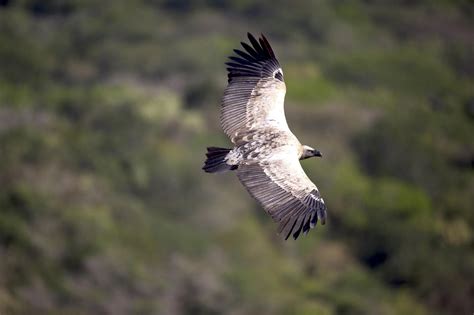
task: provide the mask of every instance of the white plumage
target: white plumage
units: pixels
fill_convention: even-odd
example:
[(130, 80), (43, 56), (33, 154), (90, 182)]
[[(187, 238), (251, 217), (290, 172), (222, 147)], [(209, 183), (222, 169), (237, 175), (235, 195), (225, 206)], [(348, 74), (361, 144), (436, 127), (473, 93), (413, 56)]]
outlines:
[(286, 239), (291, 235), (296, 239), (301, 232), (306, 233), (315, 226), (318, 220), (324, 225), (326, 217), (326, 208), (317, 188), (307, 176), (301, 166), (298, 160), (316, 156), (321, 156), (320, 152), (308, 146), (303, 146), (289, 129), (284, 112), (284, 99), (286, 91), (282, 70), (267, 39), (262, 35), (257, 41), (251, 34), (247, 34), (251, 45), (241, 43), (245, 51), (234, 50), (237, 56), (231, 56), (227, 65), (229, 83), (224, 93), (221, 109), (221, 126), (234, 145), (233, 149), (209, 147), (205, 164), (203, 168), (206, 172), (217, 172), (231, 170), (236, 170), (239, 179), (248, 191), (279, 224), (278, 232), (283, 234)]

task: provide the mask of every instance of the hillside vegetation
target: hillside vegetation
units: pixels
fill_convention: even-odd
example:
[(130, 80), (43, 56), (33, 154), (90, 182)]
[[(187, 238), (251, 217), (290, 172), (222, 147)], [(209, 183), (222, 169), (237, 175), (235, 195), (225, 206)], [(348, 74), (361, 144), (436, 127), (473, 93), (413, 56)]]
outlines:
[[(0, 315), (32, 314), (69, 315), (84, 314), (416, 314), (471, 314), (474, 309), (474, 10), (473, 1), (326, 1), (218, 1), (118, 0), (112, 1), (2, 0), (0, 10)], [(230, 146), (219, 126), (219, 103), (226, 84), (225, 60), (249, 32), (267, 35), (283, 67), (287, 86), (286, 107), (288, 123), (302, 142), (322, 150), (324, 158), (301, 162), (309, 177), (319, 186), (328, 207), (328, 221), (297, 241), (285, 241), (276, 234), (276, 226), (231, 174), (208, 175), (201, 171), (206, 145)]]

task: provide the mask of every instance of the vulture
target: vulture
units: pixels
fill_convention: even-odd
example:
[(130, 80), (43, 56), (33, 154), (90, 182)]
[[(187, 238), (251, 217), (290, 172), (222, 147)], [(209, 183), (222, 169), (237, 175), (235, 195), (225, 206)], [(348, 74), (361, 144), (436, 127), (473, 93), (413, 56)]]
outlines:
[(296, 240), (301, 233), (305, 234), (317, 224), (318, 219), (323, 226), (326, 220), (326, 207), (317, 187), (306, 175), (299, 161), (312, 157), (322, 157), (321, 152), (306, 145), (302, 145), (289, 128), (284, 114), (284, 100), (286, 88), (282, 69), (266, 37), (262, 34), (258, 40), (248, 32), (249, 43), (241, 42), (243, 50), (234, 49), (234, 54), (227, 63), (228, 83), (222, 99), (220, 121), (223, 131), (230, 139), (234, 146), (233, 148), (208, 147), (203, 170), (209, 173), (235, 171), (239, 180), (250, 194), (279, 225), (277, 231), (287, 239), (291, 236)]

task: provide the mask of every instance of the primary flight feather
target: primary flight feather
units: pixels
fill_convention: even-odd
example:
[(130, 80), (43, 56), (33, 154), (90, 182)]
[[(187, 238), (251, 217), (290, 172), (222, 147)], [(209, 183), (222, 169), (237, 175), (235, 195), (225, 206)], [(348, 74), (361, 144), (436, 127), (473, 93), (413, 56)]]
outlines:
[(249, 44), (241, 42), (244, 51), (235, 49), (235, 56), (229, 57), (230, 61), (226, 63), (228, 72), (228, 85), (223, 96), (221, 110), (221, 127), (235, 146), (231, 149), (207, 147), (207, 157), (203, 169), (210, 173), (235, 170), (239, 179), (248, 191), (279, 224), (278, 233), (282, 233), (286, 239), (291, 236), (296, 240), (302, 231), (305, 235), (319, 221), (324, 225), (326, 218), (326, 207), (318, 189), (307, 176), (301, 166), (299, 160), (314, 157), (322, 157), (320, 152), (306, 145), (302, 145), (290, 130), (286, 121), (284, 110), (284, 100), (286, 89), (283, 77), (283, 72), (267, 39), (263, 35), (257, 40), (248, 32)]

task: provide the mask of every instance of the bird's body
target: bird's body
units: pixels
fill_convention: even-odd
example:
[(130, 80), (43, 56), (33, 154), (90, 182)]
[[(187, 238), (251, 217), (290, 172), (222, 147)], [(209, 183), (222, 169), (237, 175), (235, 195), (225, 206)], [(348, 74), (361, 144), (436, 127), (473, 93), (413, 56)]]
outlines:
[(235, 138), (235, 146), (227, 157), (226, 163), (232, 165), (244, 165), (271, 159), (278, 157), (278, 151), (287, 154), (292, 151), (295, 157), (299, 158), (303, 152), (303, 147), (291, 132), (285, 133), (280, 132), (274, 129), (266, 129), (264, 130), (256, 130), (253, 132), (242, 137)]
[(234, 145), (232, 149), (209, 147), (204, 168), (207, 173), (236, 170), (239, 179), (249, 192), (280, 225), (278, 231), (288, 238), (291, 234), (296, 239), (302, 230), (306, 234), (320, 219), (323, 225), (326, 217), (326, 208), (317, 188), (308, 178), (300, 165), (299, 160), (315, 156), (321, 156), (320, 152), (308, 146), (302, 145), (288, 127), (284, 111), (284, 100), (286, 88), (283, 78), (283, 72), (267, 40), (263, 35), (258, 41), (251, 34), (247, 34), (251, 44), (241, 43), (246, 51), (234, 50), (238, 56), (230, 56), (231, 62), (227, 62), (229, 84), (224, 93), (221, 110), (221, 126)]

